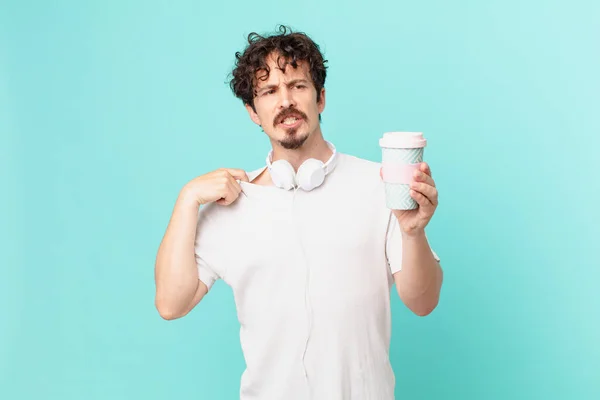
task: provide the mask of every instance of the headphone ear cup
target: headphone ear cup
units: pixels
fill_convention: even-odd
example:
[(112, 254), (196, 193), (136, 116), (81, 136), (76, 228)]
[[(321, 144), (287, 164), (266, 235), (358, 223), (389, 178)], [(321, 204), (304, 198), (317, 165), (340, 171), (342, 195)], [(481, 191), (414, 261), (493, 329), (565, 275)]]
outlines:
[(298, 170), (297, 177), (298, 184), (303, 190), (308, 191), (312, 190), (320, 185), (324, 182), (325, 176), (324, 162), (316, 159), (308, 159), (302, 164)]
[(296, 181), (295, 172), (291, 164), (286, 160), (281, 159), (273, 162), (270, 168), (270, 172), (273, 183), (278, 187), (282, 188), (286, 190), (290, 190), (296, 186)]

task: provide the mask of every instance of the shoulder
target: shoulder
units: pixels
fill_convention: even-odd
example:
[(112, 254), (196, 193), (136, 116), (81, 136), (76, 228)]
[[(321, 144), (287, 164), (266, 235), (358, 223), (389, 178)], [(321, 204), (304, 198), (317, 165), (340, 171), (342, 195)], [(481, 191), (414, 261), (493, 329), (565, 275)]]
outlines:
[(381, 163), (363, 158), (353, 155), (342, 153), (340, 153), (338, 163), (335, 169), (338, 169), (338, 175), (347, 179), (351, 179), (356, 182), (357, 180), (363, 183), (366, 182), (371, 182), (374, 184), (380, 183), (380, 176), (379, 172), (381, 167)]
[(341, 154), (330, 178), (330, 187), (334, 197), (343, 196), (352, 198), (356, 203), (364, 206), (365, 202), (370, 203), (375, 207), (382, 204), (385, 205), (384, 197), (385, 195), (385, 186), (381, 178), (380, 171), (381, 163), (349, 154)]
[(249, 171), (246, 171), (246, 173), (248, 177), (250, 182), (251, 182), (263, 172), (266, 168), (266, 166), (262, 166), (262, 167)]
[(226, 206), (217, 204), (216, 202), (207, 203), (199, 208), (198, 217), (198, 225), (203, 224), (206, 228), (217, 229), (225, 227), (224, 223), (234, 223), (239, 207), (240, 198), (239, 197), (231, 204)]
[(376, 170), (380, 168), (381, 163), (364, 158), (349, 154), (345, 153), (339, 153), (339, 164), (344, 168), (348, 168), (361, 171), (366, 171), (371, 172), (372, 170)]
[(214, 224), (215, 220), (218, 219), (220, 212), (220, 208), (214, 203), (209, 203), (204, 205), (200, 206), (198, 213), (197, 223), (199, 228), (205, 229), (209, 227)]
[(223, 206), (213, 202), (201, 206), (198, 212), (195, 230), (195, 246), (197, 250), (202, 250), (207, 257), (212, 255), (221, 251), (223, 243), (226, 243), (232, 240), (232, 235), (235, 231), (236, 219), (232, 213), (232, 206)]

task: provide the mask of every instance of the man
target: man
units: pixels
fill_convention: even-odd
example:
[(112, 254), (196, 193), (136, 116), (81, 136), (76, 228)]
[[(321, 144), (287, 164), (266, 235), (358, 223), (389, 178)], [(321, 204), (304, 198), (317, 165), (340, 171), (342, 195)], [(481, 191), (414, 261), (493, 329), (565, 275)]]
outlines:
[(439, 260), (428, 244), (425, 229), (437, 206), (437, 191), (428, 166), (424, 163), (415, 174), (411, 194), (420, 206), (414, 211), (387, 210), (379, 163), (337, 152), (333, 144), (324, 140), (319, 120), (325, 107), (325, 63), (317, 45), (305, 34), (288, 32), (284, 27), (277, 35), (264, 37), (252, 33), (244, 54), (238, 54), (231, 82), (233, 91), (243, 102), (250, 117), (268, 135), (272, 148), (263, 167), (249, 173), (239, 169), (223, 168), (200, 176), (187, 183), (180, 192), (156, 259), (156, 306), (162, 318), (171, 319), (183, 317), (202, 300), (218, 278), (232, 287), (241, 329), (240, 338), (246, 364), (240, 387), (240, 399), (388, 400), (394, 398), (395, 379), (389, 359), (390, 326), (390, 290), (394, 282), (401, 300), (417, 315), (428, 315), (437, 305), (443, 280)]

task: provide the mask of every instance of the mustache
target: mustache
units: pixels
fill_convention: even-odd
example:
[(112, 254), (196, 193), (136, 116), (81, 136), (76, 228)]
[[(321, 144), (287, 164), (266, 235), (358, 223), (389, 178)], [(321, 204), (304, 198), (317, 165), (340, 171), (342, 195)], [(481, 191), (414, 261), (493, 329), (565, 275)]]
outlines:
[(274, 118), (273, 123), (274, 127), (276, 127), (278, 123), (285, 119), (289, 117), (296, 117), (304, 120), (308, 120), (306, 114), (299, 110), (295, 109), (288, 108), (283, 110)]

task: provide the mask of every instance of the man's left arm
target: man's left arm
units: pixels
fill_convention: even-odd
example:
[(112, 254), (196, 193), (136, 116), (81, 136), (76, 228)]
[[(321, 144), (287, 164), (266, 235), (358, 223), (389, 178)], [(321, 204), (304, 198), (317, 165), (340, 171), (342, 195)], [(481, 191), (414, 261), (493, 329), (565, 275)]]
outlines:
[(394, 274), (394, 278), (399, 296), (405, 305), (417, 315), (424, 316), (432, 312), (436, 307), (439, 301), (443, 277), (443, 272), (438, 259), (434, 254), (425, 235), (425, 228), (431, 219), (438, 205), (438, 192), (429, 167), (427, 163), (422, 163), (412, 179), (410, 196), (419, 204), (418, 208), (411, 210), (392, 210), (398, 222), (401, 233), (400, 237), (392, 238), (400, 242), (396, 244), (392, 242), (391, 246), (400, 246), (402, 250), (402, 268)]
[(398, 295), (406, 306), (417, 315), (421, 316), (425, 316), (432, 312), (436, 307), (439, 301), (443, 277), (443, 272), (439, 263), (434, 256), (424, 233), (416, 235), (407, 235), (403, 234), (401, 239), (402, 253), (402, 269), (394, 274), (394, 278)]

